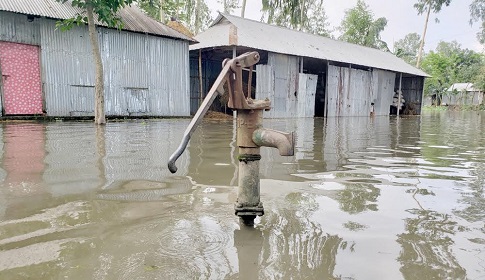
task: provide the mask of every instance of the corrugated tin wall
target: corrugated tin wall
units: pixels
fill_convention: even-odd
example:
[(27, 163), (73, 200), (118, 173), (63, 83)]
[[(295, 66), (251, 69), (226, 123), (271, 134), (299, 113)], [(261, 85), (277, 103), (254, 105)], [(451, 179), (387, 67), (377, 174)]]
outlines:
[(297, 100), (296, 96), (298, 85), (297, 87), (297, 82), (299, 70), (299, 62), (298, 57), (274, 53), (269, 52), (268, 55), (268, 64), (273, 66), (275, 79), (274, 88), (275, 93), (273, 103), (273, 113), (275, 118), (296, 117), (297, 115)]
[(273, 118), (274, 116), (275, 106), (274, 102), (275, 98), (275, 77), (272, 65), (256, 64), (256, 93), (255, 98), (258, 99), (263, 100), (267, 98), (272, 102), (271, 106), (272, 106), (271, 110), (264, 112), (263, 117), (266, 118)]
[(299, 84), (297, 97), (298, 99), (298, 112), (297, 117), (314, 117), (315, 113), (315, 96), (318, 78), (318, 75), (304, 74), (300, 73), (299, 75), (298, 86)]
[(31, 22), (28, 21), (26, 15), (23, 15), (0, 11), (0, 41), (5, 41), (12, 42), (35, 45), (40, 45), (40, 36), (39, 19), (35, 19)]
[(456, 93), (450, 93), (443, 95), (442, 100), (442, 104), (453, 105), (478, 105), (482, 104), (484, 96), (483, 92), (460, 92)]
[(371, 87), (371, 80), (372, 72), (330, 65), (328, 66), (327, 93), (327, 117), (346, 116), (369, 116), (371, 111), (371, 102), (372, 98)]
[[(344, 116), (369, 116), (373, 109), (375, 115), (389, 115), (394, 93), (394, 86), (396, 74), (389, 71), (375, 69), (372, 71), (367, 71), (329, 65), (328, 69), (327, 90), (327, 117)], [(371, 107), (374, 102), (374, 108)]]
[[(140, 115), (157, 116), (189, 116), (189, 74), (188, 43), (184, 41), (168, 39), (130, 32), (98, 28), (105, 76), (105, 94), (106, 114), (118, 116)], [(53, 29), (54, 21), (44, 20), (41, 25), (42, 43), (46, 83), (46, 101), (48, 114), (56, 116), (83, 115), (92, 115), (94, 106), (94, 70), (88, 36), (87, 28), (75, 28), (68, 32), (62, 33)], [(74, 69), (67, 72), (63, 69)]]
[(375, 69), (372, 72), (372, 86), (371, 90), (373, 96), (370, 102), (374, 102), (374, 115), (389, 115), (390, 111), (390, 107), (392, 103), (394, 94), (395, 82), (396, 74), (393, 72)]
[(297, 82), (298, 78), (298, 68), (299, 62), (297, 57), (273, 53), (268, 53), (268, 65), (257, 65), (257, 77), (256, 98), (259, 99), (269, 98), (272, 103), (272, 109), (264, 114), (264, 118), (273, 118), (298, 117), (298, 107), (297, 92), (298, 86)]
[[(188, 42), (136, 33), (103, 28), (98, 28), (99, 39), (105, 75), (105, 103), (107, 115), (125, 116), (132, 115), (165, 116), (188, 116), (190, 108), (189, 99), (189, 59)], [(87, 27), (74, 27), (71, 31), (63, 32), (55, 29), (55, 20), (41, 18), (28, 23), (26, 16), (9, 13), (1, 13), (0, 22), (0, 40), (31, 44), (41, 45), (41, 68), (47, 115), (53, 116), (67, 116), (94, 115), (94, 69)]]
[[(40, 27), (41, 39), (41, 51), (42, 67), (41, 71), (43, 77), (46, 108), (47, 114), (51, 116), (67, 116), (94, 115), (94, 68), (90, 48), (89, 36), (86, 28), (76, 27), (67, 32), (62, 32), (54, 28), (55, 21), (42, 18)], [(108, 80), (104, 82), (108, 85)]]
[[(421, 114), (421, 108), (423, 95), (424, 81), (424, 77), (402, 77), (402, 89), (403, 97), (405, 101), (407, 109), (405, 107), (405, 112), (411, 110), (415, 114)], [(399, 74), (396, 78), (396, 82), (397, 88), (399, 85)], [(409, 107), (412, 106), (412, 109)]]

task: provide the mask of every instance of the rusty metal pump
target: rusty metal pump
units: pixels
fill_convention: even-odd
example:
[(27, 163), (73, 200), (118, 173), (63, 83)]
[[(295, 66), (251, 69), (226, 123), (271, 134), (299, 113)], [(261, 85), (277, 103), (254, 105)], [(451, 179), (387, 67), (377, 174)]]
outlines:
[(224, 92), (224, 84), (227, 83), (229, 97), (228, 107), (236, 110), (237, 138), (237, 145), (239, 149), (238, 197), (235, 206), (235, 214), (241, 218), (246, 224), (252, 224), (256, 216), (261, 216), (265, 213), (260, 197), (259, 162), (261, 158), (260, 147), (264, 146), (277, 148), (281, 156), (292, 156), (294, 152), (294, 132), (286, 133), (261, 127), (263, 110), (270, 110), (271, 103), (268, 99), (262, 100), (252, 100), (251, 95), (251, 74), (249, 75), (248, 88), (245, 93), (243, 89), (242, 68), (249, 68), (252, 73), (253, 66), (259, 62), (260, 57), (257, 52), (249, 52), (232, 59), (224, 59), (223, 64), (223, 69), (187, 128), (185, 132), (181, 143), (178, 148), (170, 157), (168, 163), (169, 170), (174, 173), (178, 170), (174, 163), (181, 155), (185, 149), (193, 133), (217, 95)]

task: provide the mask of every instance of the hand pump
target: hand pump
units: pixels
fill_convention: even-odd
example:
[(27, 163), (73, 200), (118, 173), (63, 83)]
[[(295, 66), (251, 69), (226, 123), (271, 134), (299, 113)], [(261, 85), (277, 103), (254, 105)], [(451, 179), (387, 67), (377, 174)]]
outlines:
[[(260, 57), (257, 52), (249, 52), (232, 59), (224, 59), (223, 68), (209, 92), (187, 128), (180, 145), (168, 160), (168, 168), (173, 174), (178, 170), (174, 163), (181, 155), (186, 148), (191, 136), (218, 94), (223, 94), (226, 82), (229, 96), (228, 107), (236, 110), (237, 138), (237, 144), (239, 151), (238, 197), (235, 206), (235, 214), (241, 218), (246, 224), (252, 224), (256, 216), (263, 216), (264, 210), (260, 197), (259, 162), (261, 158), (260, 151), (261, 146), (277, 148), (281, 156), (292, 156), (294, 152), (294, 132), (286, 133), (261, 127), (263, 110), (270, 110), (271, 103), (268, 99), (262, 100), (252, 100), (251, 95), (251, 79), (253, 66), (259, 62)], [(242, 69), (250, 67), (248, 87), (247, 92), (243, 92)]]

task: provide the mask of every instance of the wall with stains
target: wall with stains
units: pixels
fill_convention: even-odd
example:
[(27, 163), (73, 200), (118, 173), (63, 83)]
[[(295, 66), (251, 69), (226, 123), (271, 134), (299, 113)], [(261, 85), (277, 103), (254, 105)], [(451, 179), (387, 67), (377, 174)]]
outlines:
[(448, 92), (442, 96), (442, 100), (441, 103), (443, 104), (452, 105), (456, 105), (460, 106), (465, 105), (473, 105), (477, 106), (482, 104), (484, 99), (484, 94), (483, 92), (475, 91), (462, 91), (460, 92), (455, 93), (451, 92)]
[(373, 69), (372, 74), (372, 84), (371, 91), (373, 96), (371, 102), (375, 103), (374, 104), (374, 115), (378, 116), (381, 115), (385, 116), (390, 114), (390, 107), (392, 103), (394, 94), (395, 82), (396, 74), (393, 72), (383, 70)]
[(344, 67), (329, 65), (328, 67), (327, 84), (326, 117), (357, 116), (369, 116), (372, 109), (371, 105), (373, 98), (373, 94), (371, 91), (372, 72)]
[[(106, 116), (188, 116), (190, 112), (189, 81), (189, 57), (188, 42), (143, 34), (104, 28), (97, 28), (104, 69), (105, 97)], [(94, 116), (94, 67), (88, 33), (86, 26), (76, 27), (64, 33), (56, 29), (54, 19), (36, 18), (30, 23), (25, 15), (0, 12), (0, 40), (5, 41), (40, 45), (41, 55), (41, 73), (46, 115), (52, 116)], [(9, 24), (3, 24), (8, 19)]]
[(326, 117), (357, 116), (370, 116), (372, 112), (375, 115), (389, 115), (394, 93), (395, 78), (396, 74), (389, 71), (374, 69), (371, 71), (329, 65), (328, 69), (327, 84)]
[(268, 53), (268, 61), (267, 65), (258, 64), (256, 67), (257, 76), (256, 74), (256, 99), (263, 99), (268, 98), (272, 104), (271, 110), (264, 113), (264, 118), (276, 118), (299, 117), (298, 110), (298, 91), (299, 59), (298, 57), (281, 54), (272, 53)]
[[(423, 97), (424, 81), (424, 77), (406, 77), (402, 76), (402, 93), (405, 100), (405, 106), (404, 113), (413, 114), (417, 115), (421, 114), (421, 110)], [(399, 85), (399, 75), (396, 76), (396, 87), (400, 86)]]

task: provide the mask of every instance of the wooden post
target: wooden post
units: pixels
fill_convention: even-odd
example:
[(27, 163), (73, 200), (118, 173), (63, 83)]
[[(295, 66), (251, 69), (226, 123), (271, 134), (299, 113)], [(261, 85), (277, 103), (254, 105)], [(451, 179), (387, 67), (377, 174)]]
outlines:
[(4, 85), (3, 87), (4, 82), (2, 72), (1, 60), (0, 62), (0, 90), (1, 108), (2, 116), (6, 115), (5, 114), (4, 93)]
[(326, 63), (326, 64), (325, 79), (325, 88), (324, 111), (324, 116), (325, 120), (326, 120), (328, 112), (328, 89), (329, 77), (328, 73), (329, 71), (329, 67), (330, 65), (328, 59)]
[[(237, 53), (236, 45), (233, 45), (232, 52), (233, 53), (232, 56), (233, 60), (235, 57), (236, 59)], [(233, 118), (236, 118), (237, 116), (237, 110), (233, 110)], [(226, 104), (225, 106), (227, 106)]]
[(397, 116), (401, 115), (400, 114), (400, 109), (402, 89), (402, 73), (400, 73), (399, 88), (398, 93), (398, 97), (397, 112)]
[(199, 108), (202, 103), (203, 99), (203, 89), (202, 72), (202, 53), (200, 48), (199, 51), (199, 59), (198, 64), (199, 72), (198, 70), (199, 78)]

